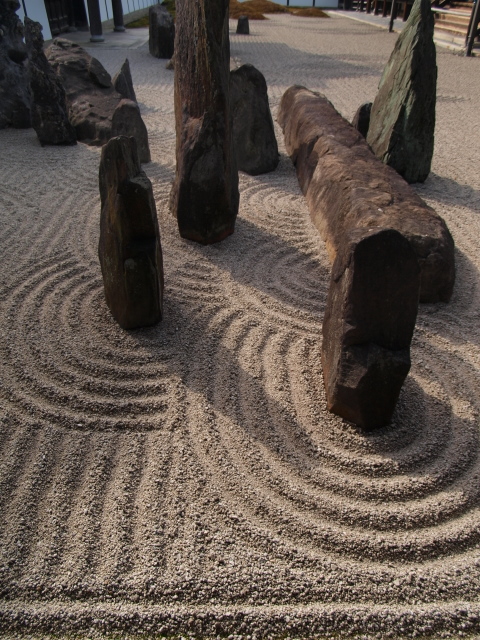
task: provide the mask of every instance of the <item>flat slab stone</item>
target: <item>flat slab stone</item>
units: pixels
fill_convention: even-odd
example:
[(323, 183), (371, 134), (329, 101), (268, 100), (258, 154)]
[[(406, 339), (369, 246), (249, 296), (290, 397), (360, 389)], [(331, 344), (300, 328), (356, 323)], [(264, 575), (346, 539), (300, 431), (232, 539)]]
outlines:
[(427, 206), (400, 175), (373, 155), (362, 135), (343, 119), (327, 99), (300, 86), (294, 86), (287, 90), (281, 100), (278, 120), (284, 131), (286, 148), (295, 165), (300, 185), (306, 197), (312, 219), (326, 243), (332, 262), (347, 233), (358, 228), (396, 229), (409, 240), (416, 254), (420, 268), (420, 302), (448, 301), (452, 294), (455, 277), (454, 242), (445, 223), (431, 207)]

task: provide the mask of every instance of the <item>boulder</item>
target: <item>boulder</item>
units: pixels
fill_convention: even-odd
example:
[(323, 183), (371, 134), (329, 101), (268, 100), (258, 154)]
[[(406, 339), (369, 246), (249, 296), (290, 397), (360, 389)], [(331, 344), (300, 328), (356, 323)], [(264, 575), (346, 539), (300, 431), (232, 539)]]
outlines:
[(172, 17), (169, 13), (166, 8), (161, 5), (155, 5), (150, 7), (149, 12), (149, 50), (151, 55), (157, 58), (164, 58), (168, 59), (172, 58), (174, 50), (175, 32), (175, 25)]
[(277, 167), (279, 160), (278, 147), (268, 100), (266, 81), (262, 73), (250, 64), (245, 64), (230, 73), (230, 99), (233, 127), (233, 136), (235, 153), (238, 168), (252, 175), (256, 175), (272, 171)]
[(243, 15), (238, 18), (238, 20), (236, 32), (237, 34), (248, 35), (249, 35), (250, 31), (249, 30), (249, 20), (248, 16), (244, 15)]
[(76, 144), (76, 133), (68, 118), (68, 113), (64, 88), (59, 81), (48, 62), (43, 50), (42, 25), (25, 17), (25, 38), (28, 50), (30, 85), (33, 99), (31, 112), (32, 118), (32, 124), (42, 145), (69, 145)]
[(136, 102), (126, 99), (122, 99), (118, 104), (112, 116), (111, 135), (112, 137), (124, 135), (125, 136), (133, 136), (137, 143), (137, 150), (139, 158), (142, 163), (148, 163), (151, 159), (148, 140), (148, 134), (147, 129), (141, 117), (139, 106)]
[(102, 149), (99, 176), (101, 203), (100, 234), (98, 253), (102, 272), (106, 302), (113, 316), (123, 329), (132, 329), (155, 324), (162, 319), (162, 304), (164, 282), (162, 254), (156, 210), (151, 183), (141, 168), (134, 138), (121, 136), (111, 139)]
[(113, 78), (112, 83), (115, 89), (122, 97), (137, 102), (132, 79), (128, 57), (124, 62), (121, 68)]
[(373, 103), (367, 141), (378, 158), (392, 167), (410, 183), (423, 182), (429, 175), (433, 153), (434, 139), (437, 70), (435, 45), (433, 41), (434, 23), (430, 0), (416, 0), (406, 25), (397, 40), (395, 47), (385, 68), (379, 86), (379, 91)]
[(27, 51), (23, 38), (23, 25), (16, 13), (20, 6), (19, 0), (0, 0), (0, 130), (7, 127), (22, 128), (29, 128), (31, 124), (31, 97), (27, 64)]
[(175, 72), (176, 164), (176, 174), (171, 199), (173, 211), (177, 218), (181, 236), (207, 245), (222, 240), (233, 232), (239, 204), (238, 175), (232, 142), (229, 90), (229, 31), (228, 0), (176, 0)]
[[(113, 136), (118, 134), (119, 128), (115, 128), (118, 133), (112, 132), (112, 120), (115, 112), (123, 98), (115, 89), (112, 84), (111, 77), (98, 60), (89, 55), (82, 47), (65, 39), (55, 38), (46, 51), (47, 58), (65, 89), (70, 122), (75, 127), (77, 139), (89, 144), (99, 146), (103, 145)], [(138, 124), (139, 113), (136, 108), (130, 107), (130, 112), (133, 117), (131, 122), (124, 121), (121, 130), (123, 134), (136, 137), (141, 133), (137, 141), (142, 162), (148, 162), (150, 158), (150, 153), (145, 151), (145, 143), (143, 127)]]
[(421, 273), (420, 298), (422, 302), (448, 301), (452, 294), (455, 276), (454, 247), (453, 240), (443, 219), (427, 206), (399, 174), (374, 156), (364, 138), (339, 114), (325, 97), (297, 85), (287, 90), (281, 101), (278, 120), (284, 131), (286, 148), (296, 167), (298, 179), (308, 203), (312, 219), (326, 243), (330, 255), (333, 260), (347, 233), (357, 228), (394, 228), (409, 240), (418, 259)]
[(401, 389), (410, 368), (410, 346), (417, 314), (419, 287), (419, 269), (416, 256), (409, 241), (397, 231), (390, 229), (363, 228), (347, 233), (337, 252), (332, 271), (323, 326), (322, 361), (328, 410), (366, 429), (374, 429), (389, 424)]
[(368, 102), (361, 105), (357, 111), (352, 121), (352, 125), (355, 129), (361, 133), (364, 138), (366, 138), (368, 133), (372, 103)]

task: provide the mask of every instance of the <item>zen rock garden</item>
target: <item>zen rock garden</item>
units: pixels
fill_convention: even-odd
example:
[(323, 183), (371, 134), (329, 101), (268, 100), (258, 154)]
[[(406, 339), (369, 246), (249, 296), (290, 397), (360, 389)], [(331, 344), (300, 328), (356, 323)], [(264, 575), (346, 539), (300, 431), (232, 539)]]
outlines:
[[(323, 326), (322, 363), (328, 409), (367, 430), (380, 427), (389, 423), (410, 365), (410, 348), (419, 302), (449, 302), (455, 281), (454, 242), (445, 223), (407, 184), (425, 180), (430, 171), (434, 139), (436, 87), (436, 68), (430, 0), (417, 0), (385, 69), (374, 102), (360, 107), (351, 126), (325, 97), (302, 86), (289, 87), (282, 98), (277, 117), (313, 222), (325, 242), (333, 265)], [(36, 23), (26, 22), (26, 46), (15, 14), (16, 0), (0, 0), (0, 23), (4, 35), (0, 44), (1, 80), (0, 126), (34, 126), (41, 144), (74, 144), (77, 139), (93, 145), (103, 145), (99, 174), (101, 203), (99, 255), (107, 304), (114, 318), (125, 330), (150, 325), (162, 320), (163, 260), (152, 185), (139, 164), (150, 160), (147, 131), (138, 109), (128, 59), (113, 80), (99, 62), (76, 44), (58, 37), (43, 54), (43, 39)], [(181, 237), (204, 245), (220, 242), (234, 232), (239, 203), (239, 169), (255, 176), (276, 169), (279, 158), (264, 76), (248, 63), (230, 73), (228, 0), (200, 0), (177, 2), (176, 24), (161, 5), (150, 8), (150, 53), (157, 58), (175, 58), (176, 171), (170, 202)], [(248, 20), (239, 19), (237, 33), (249, 34)]]

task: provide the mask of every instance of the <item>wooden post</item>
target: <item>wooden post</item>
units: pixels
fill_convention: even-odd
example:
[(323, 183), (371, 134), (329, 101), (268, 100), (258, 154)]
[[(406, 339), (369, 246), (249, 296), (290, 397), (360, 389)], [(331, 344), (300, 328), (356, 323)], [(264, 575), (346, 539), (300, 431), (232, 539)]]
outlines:
[(476, 35), (480, 18), (480, 13), (479, 9), (480, 5), (480, 0), (475, 0), (474, 7), (473, 5), (472, 12), (468, 33), (467, 42), (466, 56), (471, 56), (472, 51), (474, 42)]
[(123, 15), (123, 9), (121, 0), (112, 0), (112, 5), (114, 24), (114, 31), (119, 32), (123, 32), (125, 31)]
[(99, 0), (87, 0), (91, 36), (90, 39), (91, 42), (102, 42), (104, 41), (101, 21), (101, 17), (99, 5)]

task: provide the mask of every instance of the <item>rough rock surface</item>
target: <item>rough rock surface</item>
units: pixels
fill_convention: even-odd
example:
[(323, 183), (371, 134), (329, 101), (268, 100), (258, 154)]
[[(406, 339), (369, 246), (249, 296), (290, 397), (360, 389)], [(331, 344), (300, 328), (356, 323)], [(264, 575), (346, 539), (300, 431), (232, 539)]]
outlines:
[(102, 271), (106, 301), (113, 316), (124, 329), (131, 329), (154, 324), (162, 319), (163, 273), (162, 255), (156, 210), (151, 183), (141, 168), (137, 152), (135, 138), (121, 136), (113, 138), (103, 147), (99, 173), (101, 204), (100, 235), (98, 253)]
[(363, 137), (367, 137), (369, 126), (371, 113), (372, 103), (368, 102), (361, 105), (358, 109), (352, 121), (352, 126), (361, 133)]
[(249, 20), (248, 16), (244, 15), (238, 18), (236, 33), (239, 34), (245, 35), (249, 35), (250, 31), (249, 30)]
[(122, 135), (134, 137), (137, 143), (137, 150), (139, 158), (142, 163), (148, 163), (151, 159), (149, 146), (147, 129), (141, 117), (140, 110), (138, 104), (132, 100), (124, 99), (118, 103), (112, 117), (111, 136), (113, 137)]
[(172, 209), (177, 218), (181, 236), (205, 244), (221, 241), (233, 232), (239, 204), (238, 177), (232, 142), (229, 94), (229, 61), (230, 57), (228, 11), (228, 0), (200, 0), (192, 4), (189, 0), (178, 0), (176, 7), (175, 73), (176, 157), (176, 173), (172, 196)]
[(380, 162), (371, 152), (363, 136), (342, 118), (326, 98), (303, 87), (293, 86), (283, 94), (277, 119), (284, 130), (286, 148), (295, 165), (299, 182), (307, 200), (312, 218), (326, 243), (332, 261), (347, 232), (355, 228), (394, 228), (409, 239), (418, 258), (421, 272), (420, 301), (425, 302), (448, 301), (452, 293), (455, 276), (454, 247), (453, 240), (443, 219), (434, 212), (392, 168)]
[(76, 144), (76, 133), (68, 118), (68, 112), (66, 104), (65, 91), (49, 64), (43, 51), (42, 25), (25, 17), (25, 38), (28, 50), (29, 62), (30, 87), (32, 92), (32, 124), (42, 145), (50, 145)]
[[(82, 47), (65, 39), (56, 38), (46, 51), (47, 58), (54, 69), (65, 89), (70, 121), (75, 128), (78, 139), (89, 144), (99, 146), (104, 144), (114, 135), (118, 135), (119, 128), (116, 133), (112, 133), (112, 121), (113, 115), (123, 98), (114, 88), (110, 76), (98, 60), (89, 55)], [(125, 122), (121, 133), (136, 137), (141, 128), (138, 123), (139, 112), (130, 110), (134, 117), (130, 123)], [(143, 138), (138, 138), (137, 142), (141, 162), (148, 162), (151, 154), (146, 152)]]
[(149, 12), (149, 50), (151, 55), (157, 58), (165, 58), (169, 59), (173, 56), (175, 36), (175, 25), (172, 17), (166, 9), (166, 8), (160, 5), (155, 5), (150, 7)]
[(0, 129), (8, 127), (21, 128), (27, 128), (31, 126), (31, 117), (30, 113), (31, 99), (27, 67), (26, 68), (27, 51), (23, 39), (23, 26), (16, 12), (20, 7), (18, 0), (0, 0)]
[(401, 388), (410, 368), (410, 346), (417, 314), (419, 287), (419, 269), (416, 256), (408, 240), (395, 230), (361, 228), (347, 234), (337, 253), (332, 272), (323, 326), (322, 361), (328, 410), (366, 429), (374, 429), (388, 424), (392, 416)]
[(132, 79), (128, 57), (124, 62), (121, 68), (113, 78), (112, 83), (116, 91), (125, 98), (130, 100), (137, 101)]
[(410, 183), (423, 182), (430, 172), (434, 143), (437, 70), (435, 45), (433, 41), (434, 21), (429, 0), (416, 0), (405, 27), (399, 36), (381, 79), (378, 93), (373, 104), (367, 140), (375, 154), (385, 163), (391, 166)]
[(256, 175), (272, 171), (277, 167), (279, 161), (278, 148), (271, 114), (269, 106), (266, 81), (262, 73), (252, 65), (246, 64), (230, 73), (230, 99), (233, 124), (233, 134), (234, 146), (238, 169), (246, 172), (252, 175)]

